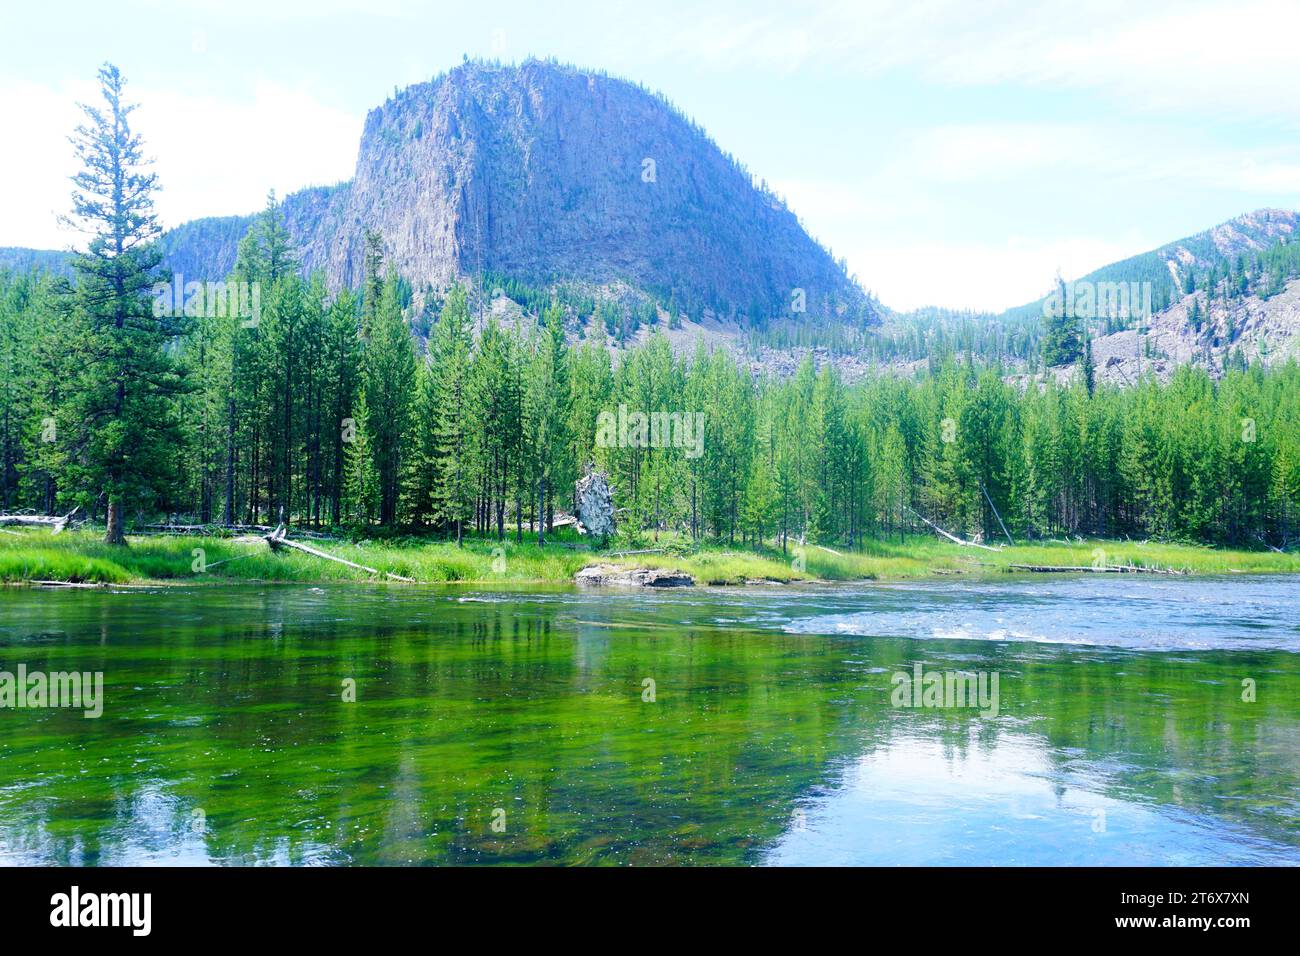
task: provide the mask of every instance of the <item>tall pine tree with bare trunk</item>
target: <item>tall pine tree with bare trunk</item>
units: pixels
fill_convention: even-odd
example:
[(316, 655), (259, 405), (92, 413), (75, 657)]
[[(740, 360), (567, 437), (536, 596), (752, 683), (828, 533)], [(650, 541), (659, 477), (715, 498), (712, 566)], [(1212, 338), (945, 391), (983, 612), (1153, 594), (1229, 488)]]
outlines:
[(82, 105), (86, 119), (71, 139), (82, 168), (74, 177), (72, 214), (64, 220), (90, 236), (88, 249), (73, 260), (76, 282), (70, 294), (76, 348), (82, 360), (69, 390), (70, 414), (66, 417), (74, 433), (68, 441), (66, 486), (89, 504), (102, 498), (107, 504), (106, 543), (125, 545), (125, 514), (131, 506), (155, 506), (166, 498), (175, 481), (176, 449), (182, 438), (175, 414), (175, 398), (187, 388), (181, 372), (164, 348), (169, 339), (182, 333), (180, 309), (155, 308), (161, 301), (150, 294), (158, 277), (159, 253), (154, 242), (160, 231), (152, 200), (158, 181), (142, 151), (142, 139), (130, 129), (129, 117), (135, 107), (123, 101), (124, 79), (116, 67), (107, 63), (98, 71), (104, 106)]

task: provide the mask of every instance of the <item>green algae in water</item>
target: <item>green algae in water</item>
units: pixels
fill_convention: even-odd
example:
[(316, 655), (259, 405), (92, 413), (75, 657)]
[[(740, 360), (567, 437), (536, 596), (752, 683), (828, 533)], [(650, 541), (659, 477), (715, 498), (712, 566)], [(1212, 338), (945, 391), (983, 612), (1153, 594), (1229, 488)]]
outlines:
[[(1300, 665), (1283, 626), (1224, 619), (1222, 634), (1273, 628), (1270, 646), (1204, 651), (835, 634), (835, 621), (892, 600), (909, 607), (968, 600), (971, 620), (987, 612), (991, 591), (933, 587), (933, 593), (831, 589), (600, 594), (534, 588), (498, 593), (413, 589), (240, 586), (131, 592), (0, 592), (0, 669), (103, 670), (106, 712), (96, 721), (67, 710), (0, 711), (0, 861), (45, 863), (516, 864), (982, 863), (1017, 864), (1296, 862)], [(997, 719), (983, 720), (972, 710), (915, 710), (892, 707), (890, 675), (921, 660), (926, 668), (998, 671), (1002, 701)], [(1150, 597), (1116, 586), (1108, 607), (1118, 630), (1138, 631)], [(1074, 594), (1054, 593), (1053, 613), (1068, 621)], [(1002, 593), (996, 598), (1012, 609), (1041, 599)], [(1257, 681), (1256, 702), (1240, 700), (1244, 678)], [(1188, 581), (1178, 599), (1194, 600), (1205, 582)], [(1251, 597), (1266, 610), (1287, 599), (1278, 597)]]

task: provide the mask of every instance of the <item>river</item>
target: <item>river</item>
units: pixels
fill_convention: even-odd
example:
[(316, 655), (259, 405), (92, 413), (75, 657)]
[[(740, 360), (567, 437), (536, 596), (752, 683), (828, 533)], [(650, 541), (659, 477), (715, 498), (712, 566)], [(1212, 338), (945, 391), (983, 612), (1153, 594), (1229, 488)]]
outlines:
[[(76, 864), (886, 864), (1070, 865), (1297, 864), (1300, 854), (1300, 581), (1290, 578), (1007, 578), (991, 581), (611, 592), (548, 588), (224, 586), (78, 590), (0, 589), (0, 672), (103, 672), (102, 716), (71, 707), (0, 708), (0, 862)], [(931, 700), (920, 692), (934, 674), (941, 688)], [(953, 686), (971, 688), (970, 700), (942, 694)]]

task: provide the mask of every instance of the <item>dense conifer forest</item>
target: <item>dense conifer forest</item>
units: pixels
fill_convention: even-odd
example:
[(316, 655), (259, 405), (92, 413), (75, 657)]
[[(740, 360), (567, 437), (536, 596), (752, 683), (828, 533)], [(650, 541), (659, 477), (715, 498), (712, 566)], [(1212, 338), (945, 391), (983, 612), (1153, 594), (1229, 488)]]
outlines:
[[(624, 524), (647, 530), (677, 528), (738, 541), (799, 538), (846, 545), (919, 526), (918, 512), (952, 531), (1001, 536), (998, 514), (1016, 538), (1072, 534), (1147, 536), (1242, 543), (1293, 535), (1300, 510), (1300, 367), (1232, 370), (1216, 382), (1203, 369), (1183, 368), (1164, 386), (1151, 379), (1132, 389), (1009, 385), (998, 368), (952, 358), (915, 380), (883, 376), (847, 387), (830, 367), (806, 361), (789, 381), (757, 376), (725, 350), (676, 355), (662, 335), (616, 355), (594, 341), (570, 343), (557, 304), (523, 327), (489, 321), (476, 337), (466, 289), (450, 291), (425, 344), (411, 334), (399, 280), (383, 271), (378, 250), (364, 290), (330, 295), (318, 278), (300, 276), (272, 206), (245, 239), (234, 281), (260, 282), (263, 307), (256, 327), (232, 315), (152, 320), (144, 287), (137, 314), (150, 377), (119, 423), (107, 423), (97, 346), (107, 333), (84, 288), (32, 272), (0, 277), (0, 506), (59, 513), (77, 506), (102, 519), (107, 509), (100, 429), (118, 426), (135, 437), (123, 454), (126, 517), (140, 523), (175, 514), (202, 523), (337, 525), (509, 534), (568, 509), (574, 480), (589, 461), (611, 473)], [(633, 413), (702, 414), (701, 450), (634, 426), (601, 442), (597, 419), (622, 407)]]
[[(304, 275), (274, 198), (241, 240), (227, 301), (179, 290), (163, 308), (152, 190), (115, 69), (101, 72), (108, 107), (90, 110), (76, 137), (83, 165), (74, 213), (92, 232), (87, 251), (72, 260), (72, 277), (31, 270), (0, 275), (0, 509), (62, 513), (74, 508), (107, 523), (109, 540), (120, 541), (128, 526), (178, 516), (197, 523), (268, 524), (463, 535), (541, 535), (570, 504), (574, 482), (589, 463), (610, 473), (623, 527), (650, 535), (666, 529), (742, 543), (803, 540), (846, 546), (922, 527), (920, 516), (960, 534), (1036, 539), (1073, 533), (1239, 543), (1279, 543), (1294, 535), (1300, 514), (1300, 367), (1234, 368), (1217, 381), (1204, 370), (1183, 367), (1164, 385), (1151, 377), (1130, 389), (1095, 387), (1087, 374), (1072, 385), (1012, 385), (995, 362), (977, 362), (953, 348), (915, 380), (882, 375), (850, 386), (809, 359), (787, 380), (760, 375), (726, 349), (676, 353), (662, 334), (617, 353), (592, 337), (573, 341), (570, 305), (523, 289), (523, 323), (483, 319), (484, 290), (510, 281), (489, 275), (438, 295), (436, 308), (415, 309), (410, 287), (385, 265), (382, 236), (370, 235), (363, 287), (333, 293), (319, 274)], [(1279, 282), (1295, 271), (1295, 246), (1283, 246), (1190, 282), (1210, 293)], [(602, 416), (621, 416), (618, 429), (601, 431)]]

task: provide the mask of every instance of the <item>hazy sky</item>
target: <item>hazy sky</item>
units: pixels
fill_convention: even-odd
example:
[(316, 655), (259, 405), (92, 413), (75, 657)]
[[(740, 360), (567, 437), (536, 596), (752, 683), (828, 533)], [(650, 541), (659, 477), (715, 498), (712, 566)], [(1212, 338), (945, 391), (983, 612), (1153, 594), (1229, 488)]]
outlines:
[(120, 65), (163, 184), (158, 206), (167, 226), (202, 215), (242, 213), (259, 208), (269, 187), (284, 192), (351, 177), (364, 114), (397, 88), (443, 72), (469, 55), (516, 61), (535, 55), (603, 69), (661, 91), (788, 200), (811, 233), (832, 248), (887, 305), (998, 308), (1022, 303), (1045, 291), (1058, 267), (1068, 278), (1262, 206), (1300, 207), (1300, 4), (1293, 2), (1078, 2), (1041, 4), (926, 0), (906, 2), (780, 2), (408, 3), (391, 0), (199, 0), (121, 0), (80, 4), (28, 3), (5, 12), (4, 58), (0, 62), (0, 244), (63, 248), (74, 240), (54, 220), (68, 205), (74, 102), (92, 97), (94, 73), (104, 59)]

